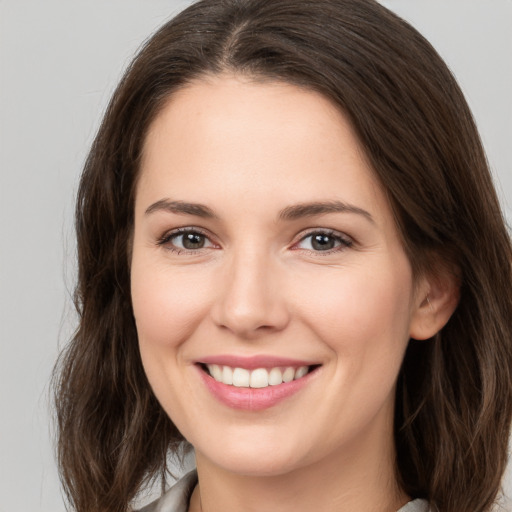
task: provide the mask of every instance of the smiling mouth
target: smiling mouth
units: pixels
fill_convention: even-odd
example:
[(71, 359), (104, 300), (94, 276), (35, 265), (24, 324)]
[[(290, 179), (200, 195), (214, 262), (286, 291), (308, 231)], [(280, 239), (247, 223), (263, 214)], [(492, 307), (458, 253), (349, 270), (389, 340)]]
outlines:
[(239, 388), (254, 388), (259, 389), (271, 386), (275, 386), (301, 379), (318, 368), (321, 365), (315, 365), (294, 367), (290, 366), (286, 367), (258, 368), (250, 370), (245, 368), (222, 365), (200, 363), (201, 369), (216, 381), (223, 384)]

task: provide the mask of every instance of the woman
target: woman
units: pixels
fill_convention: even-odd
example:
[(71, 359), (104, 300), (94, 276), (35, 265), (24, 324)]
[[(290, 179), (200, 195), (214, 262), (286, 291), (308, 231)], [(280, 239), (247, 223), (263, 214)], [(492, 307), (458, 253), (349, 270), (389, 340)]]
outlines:
[(59, 459), (68, 497), (76, 510), (125, 511), (140, 488), (158, 474), (165, 478), (167, 455), (181, 453), (185, 439), (195, 450), (197, 469), (146, 510), (187, 511), (277, 510), (489, 511), (497, 495), (506, 462), (511, 413), (511, 247), (472, 116), (454, 79), (435, 51), (414, 29), (372, 0), (203, 0), (189, 7), (151, 38), (130, 67), (114, 95), (85, 166), (77, 204), (79, 329), (61, 361), (58, 387)]

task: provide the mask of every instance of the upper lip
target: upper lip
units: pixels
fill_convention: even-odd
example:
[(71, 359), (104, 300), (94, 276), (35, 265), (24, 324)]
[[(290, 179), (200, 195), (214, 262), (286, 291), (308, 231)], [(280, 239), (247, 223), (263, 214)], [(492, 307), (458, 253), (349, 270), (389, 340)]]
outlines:
[(261, 368), (290, 367), (296, 367), (309, 366), (319, 364), (318, 362), (294, 359), (269, 355), (243, 356), (233, 355), (216, 355), (204, 357), (197, 361), (198, 364), (203, 364), (207, 365), (214, 364), (221, 366), (228, 366), (234, 368), (254, 369)]

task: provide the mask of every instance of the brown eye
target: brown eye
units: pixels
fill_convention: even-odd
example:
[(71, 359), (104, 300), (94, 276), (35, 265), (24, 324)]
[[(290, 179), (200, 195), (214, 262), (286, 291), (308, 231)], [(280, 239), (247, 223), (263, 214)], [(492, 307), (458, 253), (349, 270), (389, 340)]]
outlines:
[(184, 228), (164, 235), (157, 243), (169, 250), (177, 252), (186, 251), (198, 251), (205, 248), (210, 248), (215, 246), (208, 237), (207, 235), (193, 229)]
[(205, 236), (199, 233), (190, 232), (188, 233), (181, 234), (176, 237), (179, 240), (181, 237), (181, 243), (183, 248), (189, 250), (200, 249), (205, 246), (206, 238)]
[(349, 238), (335, 232), (320, 232), (322, 231), (310, 233), (303, 237), (297, 245), (296, 248), (317, 252), (324, 252), (340, 250), (351, 246), (352, 242)]
[(311, 237), (311, 245), (314, 250), (321, 251), (327, 250), (331, 249), (335, 247), (336, 240), (331, 235), (323, 234), (316, 234)]

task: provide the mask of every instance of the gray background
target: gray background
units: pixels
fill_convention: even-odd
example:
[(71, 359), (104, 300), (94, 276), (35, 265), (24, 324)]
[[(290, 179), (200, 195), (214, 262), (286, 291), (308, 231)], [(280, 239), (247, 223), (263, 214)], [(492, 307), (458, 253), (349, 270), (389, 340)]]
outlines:
[[(165, 20), (190, 2), (165, 0), (0, 0), (0, 390), (0, 511), (64, 511), (52, 453), (49, 428), (48, 379), (59, 349), (72, 333), (75, 320), (70, 298), (74, 279), (73, 202), (80, 170), (107, 101), (122, 71), (142, 41)], [(435, 46), (456, 74), (472, 108), (482, 135), (507, 217), (511, 220), (512, 182), (512, 99), (512, 0), (381, 0), (384, 4), (412, 22)], [(511, 475), (506, 478), (506, 486), (512, 490)]]

